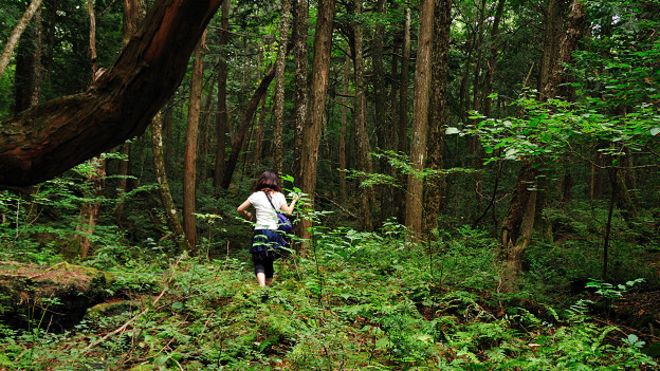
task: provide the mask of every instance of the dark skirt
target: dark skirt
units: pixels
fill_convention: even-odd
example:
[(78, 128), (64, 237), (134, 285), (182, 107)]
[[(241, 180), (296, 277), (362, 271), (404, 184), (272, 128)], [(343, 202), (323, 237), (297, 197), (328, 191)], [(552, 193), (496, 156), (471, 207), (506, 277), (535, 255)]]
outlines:
[(250, 247), (250, 252), (253, 256), (253, 258), (262, 259), (275, 259), (286, 255), (286, 249), (288, 243), (282, 234), (278, 230), (262, 229), (258, 229), (254, 231), (251, 249)]

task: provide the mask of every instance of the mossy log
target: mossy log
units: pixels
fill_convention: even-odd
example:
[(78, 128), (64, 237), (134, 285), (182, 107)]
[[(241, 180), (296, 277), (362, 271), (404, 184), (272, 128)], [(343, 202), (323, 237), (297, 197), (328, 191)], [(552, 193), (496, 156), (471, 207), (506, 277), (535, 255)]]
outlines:
[(0, 320), (5, 324), (14, 328), (32, 328), (39, 327), (54, 331), (61, 331), (72, 327), (80, 321), (88, 308), (104, 300), (107, 295), (108, 277), (105, 273), (92, 268), (62, 262), (49, 267), (10, 261), (0, 261)]

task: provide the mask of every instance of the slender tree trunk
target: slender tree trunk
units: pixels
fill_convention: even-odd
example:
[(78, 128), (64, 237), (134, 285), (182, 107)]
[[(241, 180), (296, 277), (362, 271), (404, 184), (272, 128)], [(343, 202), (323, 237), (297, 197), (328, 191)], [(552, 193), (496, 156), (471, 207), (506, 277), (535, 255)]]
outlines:
[(183, 229), (178, 216), (177, 209), (172, 197), (169, 185), (165, 167), (162, 130), (163, 124), (162, 114), (159, 112), (154, 118), (152, 126), (152, 141), (153, 163), (157, 181), (159, 185), (159, 192), (168, 225), (180, 247), (182, 250), (187, 249), (187, 245)]
[(241, 150), (245, 137), (252, 122), (259, 103), (264, 95), (266, 94), (268, 87), (275, 75), (275, 67), (271, 66), (268, 73), (263, 78), (261, 82), (253, 94), (247, 106), (232, 143), (231, 153), (226, 165), (222, 187), (225, 189), (229, 188), (234, 171), (236, 167)]
[[(366, 118), (366, 104), (364, 72), (363, 47), (363, 35), (362, 26), (359, 20), (362, 14), (362, 0), (354, 0), (354, 14), (357, 21), (353, 23), (354, 58), (354, 72), (355, 88), (353, 120), (357, 136), (358, 160), (358, 166), (360, 170), (368, 173), (372, 173), (372, 165), (370, 157), (370, 148)], [(361, 223), (363, 228), (367, 230), (372, 230), (371, 205), (372, 189), (362, 189), (360, 193), (360, 201), (362, 218)], [(379, 80), (383, 76), (378, 76)]]
[(35, 40), (36, 36), (35, 31), (36, 27), (30, 26), (21, 39), (17, 48), (15, 60), (14, 83), (14, 104), (13, 111), (17, 114), (33, 106), (33, 95), (35, 88), (35, 75), (37, 62), (35, 59)]
[(274, 169), (277, 174), (281, 174), (284, 170), (283, 126), (284, 112), (284, 101), (285, 93), (284, 89), (285, 81), (285, 71), (287, 48), (288, 38), (288, 34), (290, 26), (291, 10), (291, 0), (282, 0), (282, 8), (280, 28), (280, 37), (278, 49), (278, 54), (276, 64), (276, 71), (275, 106), (275, 122), (273, 136), (274, 158)]
[(192, 80), (191, 78), (190, 97), (184, 166), (183, 195), (183, 224), (186, 239), (191, 250), (196, 250), (196, 222), (194, 214), (196, 209), (196, 171), (197, 149), (203, 76), (203, 53), (205, 34), (203, 34), (194, 54)]
[[(141, 23), (144, 19), (145, 13), (145, 8), (143, 0), (123, 0), (124, 7), (123, 18), (123, 43), (125, 47), (130, 40), (138, 31)], [(127, 190), (127, 179), (129, 172), (130, 148), (130, 143), (124, 143), (121, 147), (121, 151), (123, 158), (119, 163), (118, 175), (117, 190), (121, 195), (125, 194)], [(115, 212), (116, 219), (121, 223), (123, 217), (124, 203), (122, 202), (117, 205)]]
[[(438, 0), (436, 4), (434, 24), (431, 101), (431, 123), (429, 129), (428, 157), (427, 167), (434, 170), (440, 170), (444, 167), (443, 155), (445, 135), (445, 129), (448, 118), (448, 113), (446, 87), (449, 68), (449, 40), (451, 20), (451, 10), (452, 4), (451, 0)], [(424, 216), (424, 230), (427, 234), (435, 228), (440, 214), (442, 198), (445, 188), (445, 177), (441, 176), (428, 183), (425, 202), (426, 208)]]
[(497, 64), (499, 37), (499, 27), (502, 17), (506, 0), (498, 0), (496, 10), (490, 35), (490, 57), (487, 63), (486, 75), (484, 81), (482, 101), (483, 103), (483, 114), (487, 117), (491, 115), (491, 99), (487, 97), (491, 94), (493, 81)]
[(34, 55), (34, 75), (33, 88), (31, 94), (31, 102), (30, 107), (36, 106), (40, 103), (41, 91), (41, 87), (43, 80), (43, 66), (42, 62), (43, 58), (43, 48), (44, 44), (43, 39), (43, 28), (42, 11), (40, 7), (34, 16), (34, 26), (35, 30), (34, 41), (35, 46)]
[(306, 123), (308, 110), (308, 50), (307, 46), (308, 30), (308, 0), (295, 0), (295, 15), (293, 29), (295, 64), (296, 65), (294, 83), (295, 87), (294, 96), (295, 115), (294, 120), (294, 167), (293, 171), (297, 181), (301, 181), (302, 177), (301, 171), (303, 139), (303, 131)]
[(253, 160), (253, 167), (255, 172), (258, 173), (261, 168), (261, 162), (263, 151), (264, 128), (265, 126), (267, 110), (266, 103), (266, 95), (264, 95), (261, 100), (260, 116), (258, 118), (255, 131), (255, 148)]
[(547, 99), (549, 93), (554, 93), (554, 87), (548, 84), (557, 64), (560, 38), (563, 21), (562, 19), (563, 7), (567, 0), (548, 0), (545, 15), (545, 32), (543, 49), (543, 53), (539, 68), (539, 75), (537, 89), (539, 91), (541, 99)]
[[(408, 148), (408, 137), (407, 133), (408, 127), (408, 92), (409, 70), (411, 42), (411, 11), (407, 7), (405, 11), (404, 34), (402, 48), (401, 73), (399, 83), (399, 107), (398, 138), (398, 151), (402, 153), (406, 152)], [(399, 202), (398, 218), (400, 223), (405, 223), (406, 217), (406, 204)], [(405, 190), (402, 188), (396, 198), (399, 200), (406, 200)], [(399, 180), (401, 185), (406, 182), (405, 175), (402, 175)]]
[[(80, 215), (81, 225), (77, 227), (80, 258), (87, 258), (91, 247), (91, 242), (89, 238), (94, 232), (98, 217), (100, 213), (100, 202), (85, 203), (81, 206)], [(91, 77), (93, 82), (96, 76), (97, 69), (96, 62), (96, 20), (93, 0), (87, 0), (87, 10), (89, 18), (89, 52), (91, 63)], [(91, 160), (90, 163), (96, 170), (87, 178), (92, 187), (92, 197), (99, 197), (103, 189), (106, 172), (106, 161), (100, 156)]]
[(21, 19), (15, 27), (7, 40), (2, 53), (0, 56), (0, 78), (2, 78), (7, 67), (14, 49), (16, 46), (22, 34), (27, 27), (31, 19), (37, 12), (43, 0), (32, 0), (30, 4)]
[(218, 86), (218, 91), (217, 95), (218, 99), (218, 106), (216, 116), (216, 151), (214, 171), (214, 187), (220, 187), (224, 181), (225, 157), (226, 135), (228, 130), (229, 120), (227, 105), (227, 84), (228, 68), (226, 52), (223, 48), (227, 45), (229, 38), (229, 22), (230, 0), (223, 0), (222, 5), (222, 9), (221, 22), (219, 32), (219, 46), (223, 51), (217, 68), (218, 78), (217, 82)]
[[(433, 38), (434, 0), (423, 0), (420, 12), (420, 24), (418, 38), (418, 45), (415, 76), (415, 87), (412, 136), (410, 160), (414, 171), (420, 171), (425, 167), (427, 151), (427, 138), (431, 74), (431, 55)], [(423, 181), (415, 174), (409, 174), (406, 198), (406, 212), (405, 225), (416, 238), (421, 237), (422, 227), (423, 197)]]
[[(385, 75), (383, 63), (384, 43), (385, 28), (383, 23), (378, 22), (374, 30), (373, 39), (373, 50), (372, 59), (373, 69), (374, 103), (375, 107), (374, 124), (377, 135), (377, 142), (378, 148), (384, 148), (388, 139), (388, 133), (392, 130), (386, 126), (387, 115), (386, 110)], [(380, 18), (385, 17), (385, 0), (378, 0), (376, 8)], [(384, 162), (379, 170), (383, 171)]]
[(402, 62), (400, 82), (400, 91), (399, 96), (400, 100), (399, 109), (398, 142), (399, 146), (398, 150), (405, 153), (408, 147), (407, 138), (407, 134), (408, 122), (407, 118), (408, 114), (408, 83), (409, 67), (411, 40), (410, 42), (411, 13), (409, 8), (407, 8), (405, 13), (404, 36), (402, 50)]
[[(303, 139), (301, 157), (301, 189), (308, 194), (313, 206), (315, 196), (319, 146), (321, 133), (325, 120), (327, 91), (329, 80), (329, 72), (333, 27), (333, 22), (335, 10), (335, 0), (319, 0), (318, 7), (316, 29), (314, 41), (314, 57), (312, 69), (312, 80), (310, 94), (310, 108), (307, 120), (303, 129)], [(306, 238), (311, 237), (307, 228), (311, 226), (311, 221), (302, 221), (302, 236)]]
[[(341, 124), (339, 136), (339, 175), (339, 191), (341, 203), (345, 204), (347, 200), (347, 184), (346, 180), (347, 158), (347, 148), (346, 144), (347, 140), (347, 113), (348, 109), (346, 103), (342, 103), (340, 109), (341, 115)], [(349, 92), (349, 60), (347, 56), (343, 71), (343, 90), (342, 92), (344, 96), (348, 96)]]

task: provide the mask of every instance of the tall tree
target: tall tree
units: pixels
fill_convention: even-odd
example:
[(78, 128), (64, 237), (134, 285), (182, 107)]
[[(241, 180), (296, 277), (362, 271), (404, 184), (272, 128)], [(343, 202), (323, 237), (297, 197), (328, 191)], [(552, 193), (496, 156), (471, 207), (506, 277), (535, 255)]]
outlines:
[[(366, 116), (366, 104), (363, 50), (363, 33), (361, 21), (362, 9), (362, 0), (354, 0), (354, 15), (356, 20), (353, 24), (354, 73), (355, 89), (353, 112), (353, 121), (357, 136), (358, 162), (359, 169), (368, 173), (372, 172), (372, 163), (370, 157), (370, 148)], [(371, 206), (372, 190), (370, 188), (360, 191), (361, 219), (363, 228), (370, 230), (373, 228), (371, 216)], [(381, 75), (376, 78), (380, 79)]]
[(294, 91), (294, 105), (295, 109), (294, 120), (295, 131), (294, 132), (294, 164), (293, 172), (298, 180), (302, 178), (301, 173), (301, 158), (303, 138), (303, 131), (307, 117), (308, 105), (308, 50), (307, 46), (308, 32), (308, 15), (309, 9), (308, 0), (295, 0), (295, 14), (293, 26), (293, 36), (295, 64)]
[[(318, 154), (321, 132), (325, 119), (327, 90), (329, 79), (329, 68), (332, 42), (333, 22), (335, 10), (335, 0), (319, 0), (317, 15), (316, 31), (314, 41), (314, 57), (312, 69), (312, 81), (310, 93), (310, 108), (303, 131), (303, 137), (301, 157), (301, 189), (308, 194), (312, 204), (315, 198), (317, 175)], [(307, 221), (303, 221), (303, 237), (310, 237), (307, 229), (311, 224)]]
[(222, 0), (221, 21), (219, 32), (219, 46), (221, 49), (221, 54), (217, 69), (217, 78), (218, 90), (217, 95), (216, 132), (216, 151), (213, 183), (215, 187), (220, 187), (223, 183), (225, 163), (225, 156), (226, 134), (228, 130), (229, 118), (227, 104), (227, 78), (228, 74), (227, 53), (225, 49), (229, 40), (229, 22), (230, 0)]
[[(445, 136), (445, 128), (448, 118), (447, 95), (446, 89), (449, 69), (449, 53), (452, 0), (438, 0), (436, 4), (434, 22), (434, 29), (432, 59), (432, 71), (431, 104), (428, 150), (429, 155), (427, 163), (427, 167), (434, 170), (440, 170), (444, 167), (443, 155)], [(442, 197), (445, 190), (445, 180), (443, 176), (430, 181), (424, 195), (426, 208), (424, 215), (424, 223), (423, 230), (427, 233), (436, 227), (441, 208)]]
[(487, 97), (492, 93), (492, 86), (496, 68), (499, 46), (499, 27), (504, 11), (505, 0), (498, 0), (491, 30), (490, 37), (490, 55), (487, 63), (482, 96), (483, 108), (483, 114), (486, 116), (490, 116), (491, 112), (491, 99)]
[(271, 82), (275, 75), (275, 66), (271, 66), (268, 72), (263, 78), (249, 101), (232, 141), (231, 152), (225, 168), (222, 187), (227, 190), (231, 183), (234, 171), (238, 163), (239, 156), (247, 133), (253, 120), (255, 113), (262, 98), (266, 93)]
[(184, 165), (183, 196), (183, 210), (184, 230), (187, 241), (191, 249), (196, 249), (196, 222), (194, 214), (196, 209), (196, 167), (201, 101), (203, 78), (203, 53), (205, 34), (203, 34), (194, 54), (192, 79), (191, 77), (189, 108)]
[(405, 152), (408, 147), (407, 139), (408, 117), (408, 86), (409, 66), (411, 43), (411, 12), (409, 8), (406, 8), (405, 13), (404, 34), (402, 48), (401, 71), (399, 85), (400, 89), (399, 98), (399, 114), (398, 137), (398, 150), (401, 152)]
[[(411, 148), (410, 155), (410, 161), (415, 171), (421, 171), (425, 166), (427, 150), (427, 137), (429, 106), (429, 98), (431, 78), (431, 56), (433, 37), (433, 26), (435, 6), (434, 0), (422, 0), (420, 12), (420, 23), (418, 35), (418, 46), (416, 60), (414, 104)], [(423, 182), (417, 174), (409, 174), (407, 184), (405, 225), (415, 236), (419, 237), (422, 231), (423, 189)]]
[(288, 34), (290, 26), (291, 8), (291, 0), (282, 0), (281, 22), (279, 31), (280, 35), (276, 65), (276, 81), (274, 109), (275, 122), (273, 136), (274, 158), (274, 169), (276, 173), (280, 174), (284, 171), (283, 146), (283, 129), (284, 107), (284, 99), (285, 71)]
[[(143, 0), (123, 0), (123, 45), (126, 46), (132, 37), (136, 34), (145, 15), (145, 5)], [(126, 142), (121, 147), (121, 151), (123, 158), (119, 163), (117, 189), (120, 194), (124, 194), (127, 190), (127, 181), (129, 169), (130, 149), (130, 143)], [(118, 204), (115, 213), (117, 220), (121, 222), (123, 216), (124, 202)]]
[[(522, 256), (530, 241), (532, 236), (536, 215), (540, 213), (544, 203), (539, 197), (537, 180), (540, 170), (527, 160), (521, 165), (509, 208), (502, 224), (500, 235), (504, 260), (501, 274), (502, 286), (503, 290), (510, 291), (514, 290), (516, 277), (522, 266)], [(573, 0), (570, 10), (568, 26), (566, 31), (562, 35), (560, 30), (556, 27), (556, 23), (563, 24), (563, 20), (559, 20), (547, 17), (546, 33), (541, 67), (547, 69), (540, 74), (540, 83), (543, 88), (539, 95), (541, 99), (553, 96), (562, 80), (553, 77), (564, 69), (577, 45), (578, 38), (583, 34), (584, 10), (579, 0)], [(561, 52), (552, 56), (547, 55), (557, 52), (557, 45), (561, 45)], [(563, 10), (553, 9), (551, 13), (562, 14)], [(548, 8), (559, 4), (551, 4), (556, 0), (549, 0)], [(560, 36), (548, 35), (548, 33), (560, 32)], [(550, 41), (555, 39), (560, 40), (558, 44)]]
[[(347, 113), (348, 109), (346, 103), (342, 101), (340, 111), (340, 118), (341, 124), (338, 143), (339, 171), (339, 189), (340, 199), (343, 204), (347, 201), (347, 184), (346, 180), (347, 158), (347, 144), (346, 146), (347, 138)], [(349, 75), (350, 61), (347, 56), (343, 69), (343, 75), (342, 80), (343, 84), (342, 93), (343, 96), (348, 96), (349, 92)]]
[(163, 147), (163, 137), (162, 133), (163, 121), (162, 114), (160, 111), (154, 118), (151, 131), (152, 135), (152, 147), (154, 168), (157, 181), (159, 185), (159, 193), (164, 209), (168, 225), (180, 247), (182, 250), (188, 247), (184, 234), (183, 228), (179, 220), (177, 208), (172, 197), (165, 167), (165, 163)]
[(184, 76), (188, 59), (208, 22), (220, 4), (218, 0), (161, 0), (151, 7), (141, 32), (142, 37), (132, 39), (119, 56), (110, 71), (102, 76), (86, 92), (49, 101), (4, 121), (0, 125), (0, 185), (21, 186), (34, 184), (55, 176), (81, 162), (110, 149), (143, 132), (160, 107), (172, 94)]

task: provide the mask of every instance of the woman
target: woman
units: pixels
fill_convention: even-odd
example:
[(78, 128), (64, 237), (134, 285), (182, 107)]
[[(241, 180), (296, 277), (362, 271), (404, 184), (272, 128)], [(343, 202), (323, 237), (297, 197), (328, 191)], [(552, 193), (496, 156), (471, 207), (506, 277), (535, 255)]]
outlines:
[(273, 246), (286, 244), (282, 236), (278, 231), (278, 219), (276, 211), (277, 210), (291, 215), (298, 197), (294, 197), (290, 205), (288, 205), (279, 185), (277, 175), (269, 171), (265, 171), (261, 175), (255, 185), (253, 193), (237, 208), (237, 212), (250, 221), (253, 214), (247, 209), (251, 206), (255, 207), (256, 221), (251, 251), (256, 278), (261, 287), (271, 284), (274, 271), (273, 262), (276, 257), (272, 250)]

